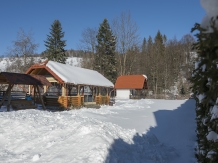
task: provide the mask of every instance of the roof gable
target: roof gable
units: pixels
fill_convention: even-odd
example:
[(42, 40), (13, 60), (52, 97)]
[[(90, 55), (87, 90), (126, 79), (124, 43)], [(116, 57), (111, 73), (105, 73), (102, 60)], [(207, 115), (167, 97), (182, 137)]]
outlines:
[(140, 89), (147, 88), (147, 77), (144, 75), (124, 75), (126, 76), (121, 76), (117, 78), (115, 85), (115, 89)]

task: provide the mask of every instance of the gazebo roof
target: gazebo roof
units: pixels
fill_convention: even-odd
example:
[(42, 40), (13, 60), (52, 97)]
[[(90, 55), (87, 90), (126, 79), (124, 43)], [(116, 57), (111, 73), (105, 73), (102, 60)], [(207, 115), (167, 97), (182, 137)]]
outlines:
[(26, 73), (28, 74), (32, 74), (33, 70), (37, 69), (42, 68), (46, 69), (52, 76), (61, 83), (66, 83), (78, 85), (88, 85), (106, 87), (112, 87), (114, 86), (112, 82), (96, 71), (88, 69), (77, 67), (52, 61), (45, 61), (45, 62), (33, 65), (28, 69)]
[(17, 84), (34, 85), (45, 85), (49, 86), (51, 85), (44, 76), (36, 75), (23, 74), (19, 73), (5, 72), (1, 72), (0, 75), (0, 83), (5, 84)]
[(147, 77), (144, 75), (123, 75), (125, 76), (119, 76), (117, 79), (114, 87), (116, 88), (114, 89), (146, 89), (148, 88), (147, 83)]

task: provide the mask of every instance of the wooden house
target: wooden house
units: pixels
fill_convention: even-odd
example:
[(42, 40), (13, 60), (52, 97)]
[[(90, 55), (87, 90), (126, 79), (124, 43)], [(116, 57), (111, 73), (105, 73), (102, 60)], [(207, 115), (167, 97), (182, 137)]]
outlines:
[(145, 98), (146, 94), (146, 90), (148, 89), (147, 81), (147, 77), (144, 75), (122, 75), (124, 76), (119, 76), (116, 81), (114, 88), (116, 89), (116, 96), (117, 98), (128, 99), (134, 99)]
[[(43, 90), (41, 90), (44, 95), (45, 106), (55, 106), (64, 108), (79, 107), (84, 105), (97, 104), (109, 104), (110, 98), (109, 92), (114, 86), (112, 82), (107, 79), (102, 75), (96, 71), (72, 66), (65, 64), (58, 63), (53, 61), (44, 61), (44, 62), (37, 64), (32, 65), (26, 72), (26, 74), (30, 74), (41, 75), (45, 76), (48, 81), (53, 85), (49, 87), (45, 86)], [(30, 87), (28, 92), (32, 92)]]

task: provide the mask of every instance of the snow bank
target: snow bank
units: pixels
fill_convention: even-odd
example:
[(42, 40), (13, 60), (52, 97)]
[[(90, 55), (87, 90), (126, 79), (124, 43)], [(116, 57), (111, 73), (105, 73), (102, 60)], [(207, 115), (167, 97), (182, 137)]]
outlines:
[(136, 132), (133, 130), (125, 130), (118, 126), (111, 123), (103, 123), (97, 120), (85, 117), (74, 112), (65, 112), (57, 113), (35, 110), (27, 110), (23, 111), (11, 112), (9, 113), (5, 112), (0, 115), (0, 119), (4, 118), (5, 119), (3, 123), (1, 123), (1, 128), (4, 135), (0, 141), (1, 148), (0, 153), (2, 162), (29, 162), (30, 160), (35, 161), (40, 159), (40, 162), (103, 162), (107, 155), (107, 151), (114, 139), (121, 138), (127, 142), (132, 144), (132, 137)]

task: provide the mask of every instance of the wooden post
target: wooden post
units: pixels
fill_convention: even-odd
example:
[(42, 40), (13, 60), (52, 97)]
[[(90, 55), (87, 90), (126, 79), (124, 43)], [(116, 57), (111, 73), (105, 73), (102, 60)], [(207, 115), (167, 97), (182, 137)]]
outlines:
[(67, 95), (69, 95), (68, 92), (67, 85), (66, 84), (64, 85), (63, 83), (63, 85), (65, 89), (66, 103), (66, 107), (67, 109), (69, 104), (68, 103), (70, 99), (71, 98)]
[(84, 86), (82, 86), (82, 94), (84, 97)]
[(46, 109), (44, 103), (43, 99), (40, 92), (38, 85), (36, 85), (37, 91), (39, 95), (39, 98), (41, 102), (43, 109), (44, 111)]
[(91, 91), (92, 95), (91, 93), (92, 97), (92, 101), (90, 102), (94, 102), (94, 87), (92, 86), (90, 86)]
[(43, 92), (44, 94), (47, 90), (47, 86), (43, 86)]
[(96, 97), (96, 87), (93, 87), (93, 102), (96, 102), (96, 99), (95, 101)]
[(106, 99), (106, 104), (109, 105), (110, 101), (108, 88), (106, 88), (106, 94), (107, 92)]
[(30, 90), (29, 94), (32, 95), (34, 94), (33, 85), (31, 85), (29, 86)]
[(65, 84), (65, 92), (66, 90), (65, 95), (68, 96), (69, 96), (69, 91), (68, 86), (69, 85)]
[(9, 89), (8, 96), (8, 98), (7, 111), (10, 111), (10, 107), (11, 97), (11, 89), (13, 86)]
[(95, 87), (95, 96), (99, 95), (98, 94), (98, 89), (99, 88)]
[(77, 94), (79, 97), (80, 93), (80, 85), (78, 85), (77, 88)]
[(31, 86), (29, 84), (28, 89), (29, 95), (31, 95)]
[(99, 86), (98, 89), (99, 97), (101, 94), (101, 88)]
[(99, 95), (98, 94), (99, 98), (98, 96), (99, 100), (99, 103), (101, 106), (102, 102), (101, 91), (101, 87), (98, 87), (98, 91)]
[(33, 88), (34, 94), (34, 106), (36, 103), (36, 91), (35, 87), (37, 86), (33, 85), (34, 90)]
[(8, 88), (7, 88), (6, 92), (3, 97), (0, 103), (0, 108), (2, 106), (5, 100), (8, 95), (9, 91), (11, 91), (12, 87), (13, 89), (14, 84), (9, 84)]
[(62, 96), (66, 96), (66, 86), (65, 88), (63, 84), (62, 86)]

